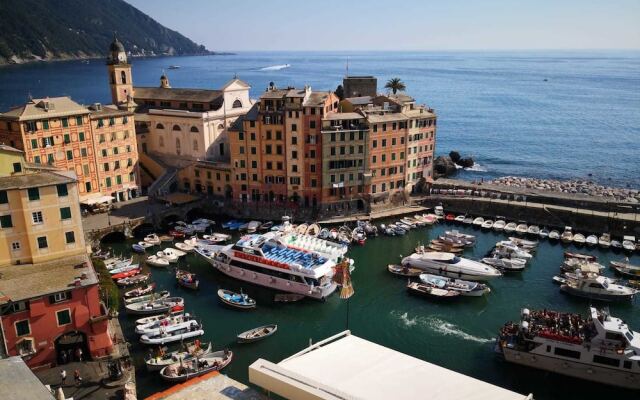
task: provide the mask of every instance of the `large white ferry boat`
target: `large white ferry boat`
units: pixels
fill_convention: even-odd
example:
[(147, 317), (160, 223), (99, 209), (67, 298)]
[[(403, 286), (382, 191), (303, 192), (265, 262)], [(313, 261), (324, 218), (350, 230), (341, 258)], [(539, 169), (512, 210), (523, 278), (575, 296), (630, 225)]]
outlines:
[(502, 353), (507, 361), (578, 378), (610, 385), (640, 390), (640, 333), (632, 331), (624, 321), (609, 315), (607, 311), (597, 309), (592, 307), (589, 315), (586, 319), (578, 314), (562, 313), (547, 310), (535, 311), (523, 310), (520, 323), (508, 323), (501, 329), (497, 342), (496, 349)]
[(219, 271), (231, 277), (259, 285), (290, 293), (300, 294), (317, 299), (324, 299), (336, 290), (336, 285), (332, 279), (337, 260), (326, 256), (318, 252), (291, 245), (284, 240), (280, 232), (269, 232), (261, 235), (255, 234), (244, 236), (234, 244), (225, 246), (219, 251), (214, 254), (209, 253), (205, 258)]

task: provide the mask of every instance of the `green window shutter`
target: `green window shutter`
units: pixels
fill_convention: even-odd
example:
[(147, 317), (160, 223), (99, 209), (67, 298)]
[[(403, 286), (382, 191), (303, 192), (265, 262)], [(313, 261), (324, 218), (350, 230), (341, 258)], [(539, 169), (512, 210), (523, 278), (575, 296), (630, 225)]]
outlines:
[(73, 158), (73, 152), (72, 150), (68, 150), (66, 153), (66, 156), (67, 160), (72, 160)]
[(79, 141), (83, 141), (85, 140), (85, 136), (84, 132), (79, 132)]
[(65, 232), (66, 243), (68, 244), (75, 243), (75, 235), (73, 231), (68, 231), (70, 232)]
[(8, 202), (8, 200), (7, 191), (3, 190), (1, 191), (0, 192), (0, 204), (7, 204)]
[(37, 139), (31, 139), (31, 148), (34, 149), (38, 148), (38, 143)]
[(4, 216), (0, 216), (0, 227), (3, 228), (10, 228), (14, 225), (12, 225), (12, 220), (11, 215), (2, 215)]
[(63, 220), (70, 219), (71, 217), (71, 211), (70, 207), (62, 207), (64, 208), (60, 208), (60, 213), (62, 221)]
[(40, 198), (39, 189), (37, 188), (29, 188), (28, 191), (28, 197), (30, 201), (32, 201), (39, 200)]
[(49, 128), (49, 122), (48, 120), (44, 120), (42, 121), (43, 127), (43, 129), (48, 130)]
[(57, 186), (56, 184), (57, 192), (59, 197), (64, 197), (68, 195), (68, 191), (67, 184), (58, 184)]

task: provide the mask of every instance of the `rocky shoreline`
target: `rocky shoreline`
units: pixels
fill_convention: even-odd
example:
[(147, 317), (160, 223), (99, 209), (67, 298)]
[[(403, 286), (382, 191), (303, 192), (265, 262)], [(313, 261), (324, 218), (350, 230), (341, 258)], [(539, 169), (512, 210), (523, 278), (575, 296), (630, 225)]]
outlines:
[(560, 193), (579, 194), (596, 197), (603, 197), (631, 203), (640, 203), (640, 189), (607, 187), (588, 180), (569, 180), (565, 181), (549, 179), (531, 178), (511, 176), (506, 176), (487, 181), (486, 183), (516, 188), (534, 189)]

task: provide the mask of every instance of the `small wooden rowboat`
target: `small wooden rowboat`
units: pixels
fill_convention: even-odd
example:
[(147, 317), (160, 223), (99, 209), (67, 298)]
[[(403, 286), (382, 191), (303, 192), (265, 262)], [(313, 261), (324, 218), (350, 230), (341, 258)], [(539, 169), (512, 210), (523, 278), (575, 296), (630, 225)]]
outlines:
[(116, 281), (120, 280), (125, 278), (132, 277), (141, 273), (141, 268), (136, 268), (138, 269), (135, 269), (119, 273), (111, 275), (111, 278)]
[(116, 283), (119, 286), (125, 287), (128, 286), (133, 286), (138, 284), (142, 284), (146, 282), (150, 279), (151, 275), (152, 274), (145, 274), (143, 275), (139, 275), (125, 278), (117, 280)]
[(183, 287), (194, 290), (197, 290), (199, 286), (199, 281), (195, 273), (192, 273), (184, 270), (176, 269), (176, 274), (175, 276), (178, 284)]
[(401, 265), (393, 264), (388, 264), (388, 271), (396, 275), (407, 277), (418, 277), (422, 273), (424, 273), (424, 271), (417, 268), (414, 268)]
[(124, 297), (126, 298), (137, 297), (149, 294), (153, 292), (156, 286), (156, 283), (152, 283), (145, 286), (136, 288), (128, 291), (124, 293)]
[(574, 253), (566, 251), (564, 254), (565, 259), (572, 259), (570, 258), (593, 262), (597, 261), (597, 257), (593, 255), (584, 254), (578, 253)]
[(219, 289), (217, 293), (221, 301), (225, 304), (231, 307), (245, 310), (252, 309), (256, 308), (256, 302), (247, 295), (243, 293), (236, 293), (229, 290), (223, 289)]
[(274, 334), (277, 330), (277, 324), (272, 324), (255, 328), (244, 332), (237, 335), (238, 343), (248, 343), (257, 341), (265, 338)]
[(421, 283), (414, 282), (410, 282), (407, 286), (407, 290), (412, 294), (433, 299), (440, 300), (451, 300), (460, 296), (460, 292), (455, 291), (451, 290), (442, 289)]

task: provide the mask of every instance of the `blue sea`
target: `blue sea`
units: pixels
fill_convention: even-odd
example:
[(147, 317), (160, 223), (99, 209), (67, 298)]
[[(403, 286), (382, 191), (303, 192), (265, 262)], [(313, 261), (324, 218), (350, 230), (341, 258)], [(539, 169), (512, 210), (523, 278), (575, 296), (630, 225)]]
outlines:
[[(259, 52), (220, 56), (141, 58), (132, 60), (134, 83), (139, 86), (159, 85), (159, 77), (165, 70), (173, 87), (218, 88), (236, 75), (252, 85), (252, 96), (257, 98), (272, 80), (278, 86), (310, 84), (316, 90), (335, 89), (347, 72), (353, 75), (376, 75), (380, 92), (388, 78), (399, 77), (405, 82), (408, 92), (420, 102), (434, 108), (438, 115), (437, 154), (446, 154), (453, 149), (475, 158), (477, 164), (471, 171), (459, 171), (460, 178), (474, 179), (513, 175), (568, 179), (589, 179), (613, 186), (640, 187), (640, 52), (535, 52), (524, 52)], [(31, 95), (35, 97), (69, 95), (81, 103), (110, 102), (105, 63), (100, 60), (91, 60), (88, 64), (80, 61), (44, 63), (0, 68), (0, 111), (23, 102)], [(166, 70), (170, 65), (179, 65), (180, 69)]]

